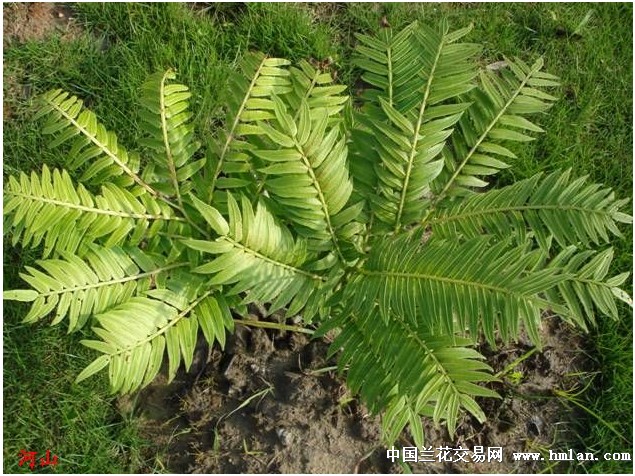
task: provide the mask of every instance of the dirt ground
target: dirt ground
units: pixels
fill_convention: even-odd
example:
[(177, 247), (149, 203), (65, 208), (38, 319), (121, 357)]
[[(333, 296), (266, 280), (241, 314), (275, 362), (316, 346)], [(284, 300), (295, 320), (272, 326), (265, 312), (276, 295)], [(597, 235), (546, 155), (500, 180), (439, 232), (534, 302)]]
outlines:
[(72, 23), (72, 11), (68, 5), (38, 2), (29, 3), (11, 3), (3, 4), (3, 43), (5, 48), (15, 41), (22, 42), (43, 39), (56, 32), (61, 33), (66, 39), (70, 39), (80, 29)]
[[(201, 340), (191, 371), (186, 374), (183, 369), (169, 386), (163, 376), (134, 398), (120, 398), (117, 403), (122, 413), (134, 415), (140, 422), (143, 434), (152, 444), (147, 456), (158, 450), (166, 471), (177, 473), (399, 473), (409, 470), (424, 473), (533, 473), (545, 468), (543, 462), (512, 462), (511, 453), (570, 447), (574, 436), (573, 424), (578, 416), (553, 394), (553, 389), (570, 390), (578, 381), (573, 373), (585, 370), (587, 360), (581, 350), (585, 347), (581, 337), (555, 317), (547, 317), (543, 329), (543, 350), (517, 362), (533, 348), (526, 339), (494, 351), (486, 347), (480, 348), (497, 373), (516, 363), (494, 387), (503, 398), (480, 401), (489, 420), (484, 425), (467, 416), (462, 419), (453, 442), (444, 430), (425, 424), (426, 444), (433, 448), (435, 462), (413, 463), (407, 468), (389, 460), (385, 448), (380, 443), (379, 417), (370, 415), (362, 405), (348, 394), (343, 379), (331, 369), (335, 362), (325, 360), (327, 344), (304, 336), (241, 326), (229, 340), (224, 353), (217, 348), (209, 349)], [(60, 34), (70, 39), (76, 30), (69, 9), (51, 4), (4, 4), (4, 45), (39, 39), (51, 34)], [(472, 450), (477, 446), (504, 449), (502, 462), (474, 463), (468, 455), (465, 461), (439, 461), (437, 447)], [(11, 119), (11, 111), (7, 101), (23, 93), (23, 86), (5, 75), (4, 121)], [(395, 448), (414, 446), (408, 434), (404, 433)]]
[[(42, 40), (54, 34), (60, 35), (63, 40), (71, 40), (82, 30), (75, 23), (72, 17), (72, 11), (68, 5), (50, 3), (32, 2), (30, 3), (3, 3), (3, 46), (5, 50), (15, 42), (21, 43)], [(15, 106), (19, 101), (23, 102), (31, 96), (31, 87), (24, 77), (24, 71), (13, 71), (9, 69), (3, 69), (3, 120), (10, 120), (16, 112)]]
[[(134, 407), (146, 437), (153, 441), (166, 457), (164, 462), (170, 472), (183, 473), (401, 473), (405, 468), (387, 458), (387, 449), (380, 444), (379, 418), (369, 415), (363, 406), (349, 396), (343, 381), (331, 368), (336, 362), (325, 360), (327, 343), (308, 340), (305, 336), (240, 326), (223, 353), (215, 348), (210, 352), (204, 342), (200, 342), (196, 360), (190, 373), (181, 372), (170, 386), (159, 379), (135, 398)], [(553, 449), (573, 439), (571, 423), (576, 416), (553, 395), (552, 389), (568, 389), (577, 382), (571, 373), (582, 369), (586, 360), (580, 349), (581, 339), (556, 317), (545, 319), (543, 333), (544, 347), (513, 367), (494, 387), (502, 397), (498, 400), (484, 399), (480, 402), (489, 419), (484, 425), (467, 416), (461, 421), (455, 439), (451, 440), (446, 431), (425, 423), (426, 443), (431, 447), (436, 461), (429, 463), (408, 463), (414, 473), (534, 473), (545, 467), (543, 462), (513, 462), (511, 452)], [(523, 340), (490, 353), (489, 362), (497, 372), (516, 362), (532, 348), (528, 341)], [(475, 446), (503, 448), (503, 462), (472, 462), (472, 452)], [(440, 447), (469, 450), (462, 462), (453, 451), (448, 461), (439, 461)], [(415, 446), (405, 431), (395, 448)], [(119, 401), (122, 412), (132, 412), (132, 400), (126, 398)]]

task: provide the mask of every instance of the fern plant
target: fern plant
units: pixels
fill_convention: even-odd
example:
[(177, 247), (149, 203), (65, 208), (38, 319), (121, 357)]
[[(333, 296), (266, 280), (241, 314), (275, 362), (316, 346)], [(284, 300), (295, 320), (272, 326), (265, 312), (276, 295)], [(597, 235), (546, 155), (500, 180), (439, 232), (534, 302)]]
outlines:
[[(128, 151), (77, 98), (59, 90), (44, 94), (37, 116), (45, 119), (43, 132), (51, 136), (51, 146), (68, 149), (66, 170), (43, 169), (7, 179), (3, 215), (14, 245), (42, 250), (42, 259), (20, 275), (30, 287), (4, 292), (4, 298), (33, 303), (24, 322), (52, 319), (52, 324), (66, 322), (69, 332), (90, 328), (94, 337), (81, 342), (99, 354), (76, 381), (106, 369), (113, 392), (133, 392), (153, 381), (167, 354), (169, 380), (182, 364), (189, 369), (199, 330), (208, 342), (222, 346), (249, 303), (265, 303), (268, 314), (284, 309), (287, 317), (299, 315), (317, 338), (328, 333), (349, 387), (375, 412), (383, 412), (383, 439), (390, 445), (407, 425), (418, 446), (423, 444), (421, 415), (446, 424), (451, 436), (464, 409), (481, 421), (486, 418), (475, 399), (497, 395), (484, 385), (495, 377), (474, 346), (483, 338), (491, 344), (515, 339), (523, 328), (538, 346), (541, 315), (550, 311), (582, 329), (594, 323), (596, 313), (618, 318), (617, 300), (632, 303), (621, 287), (630, 273), (609, 276), (611, 235), (621, 236), (617, 223), (633, 223), (610, 189), (562, 171), (536, 176), (502, 188), (488, 189), (494, 175), (513, 164), (516, 146), (543, 130), (531, 121), (552, 106), (557, 77), (542, 71), (543, 63), (506, 59), (503, 69), (493, 70), (478, 66), (479, 45), (461, 42), (470, 29), (431, 28), (414, 23), (398, 33), (386, 28), (377, 36), (359, 35), (354, 61), (367, 85), (361, 97), (351, 99), (329, 74), (304, 61), (293, 67), (287, 60), (256, 53), (247, 55), (227, 86), (226, 121), (202, 150), (191, 122), (188, 87), (177, 83), (173, 70), (153, 76), (143, 85), (138, 116), (142, 138), (135, 152)], [(272, 325), (247, 319), (246, 325)]]

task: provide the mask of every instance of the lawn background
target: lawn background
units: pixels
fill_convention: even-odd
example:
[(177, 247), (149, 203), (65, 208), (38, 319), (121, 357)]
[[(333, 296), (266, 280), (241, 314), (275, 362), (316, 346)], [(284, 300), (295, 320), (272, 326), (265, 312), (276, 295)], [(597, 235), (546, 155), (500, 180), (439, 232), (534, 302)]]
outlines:
[[(620, 197), (632, 197), (632, 4), (353, 4), (199, 4), (195, 8), (182, 4), (70, 4), (75, 22), (82, 27), (70, 37), (59, 32), (43, 40), (4, 45), (4, 107), (12, 110), (3, 122), (3, 176), (40, 168), (42, 163), (61, 167), (62, 151), (48, 149), (37, 124), (32, 121), (32, 97), (51, 88), (62, 88), (82, 98), (110, 130), (116, 131), (122, 144), (136, 144), (136, 102), (141, 84), (149, 74), (172, 67), (178, 71), (178, 79), (191, 87), (197, 132), (204, 141), (222, 116), (220, 93), (227, 75), (246, 50), (255, 49), (294, 60), (312, 58), (331, 62), (341, 82), (354, 88), (360, 73), (349, 64), (355, 33), (379, 30), (382, 16), (396, 29), (415, 19), (433, 23), (445, 17), (454, 30), (473, 22), (474, 30), (467, 39), (484, 45), (484, 61), (491, 62), (516, 56), (530, 62), (543, 54), (547, 71), (562, 77), (561, 99), (539, 123), (548, 132), (532, 143), (499, 182), (505, 183), (561, 168), (572, 168), (575, 176), (588, 174), (592, 180), (612, 186)], [(66, 336), (63, 328), (50, 328), (43, 324), (26, 328), (19, 322), (28, 307), (14, 303), (5, 303), (3, 315), (4, 387), (4, 472), (31, 472), (17, 466), (19, 449), (42, 452), (48, 449), (61, 456), (57, 471), (83, 473), (165, 471), (160, 447), (156, 455), (138, 435), (133, 419), (119, 413), (102, 379), (92, 378), (80, 387), (72, 385), (74, 377), (91, 359), (92, 353), (79, 346), (80, 335)], [(598, 453), (632, 451), (632, 311), (623, 307), (620, 322), (602, 321), (589, 337), (587, 351), (596, 368), (581, 377), (581, 388), (590, 382), (590, 387), (568, 404), (587, 408), (580, 423), (580, 449)], [(17, 271), (36, 259), (36, 253), (13, 248), (4, 236), (4, 290), (21, 286)], [(632, 231), (627, 231), (624, 242), (617, 242), (614, 271), (632, 270)], [(632, 463), (599, 462), (571, 468), (577, 472), (632, 472)]]

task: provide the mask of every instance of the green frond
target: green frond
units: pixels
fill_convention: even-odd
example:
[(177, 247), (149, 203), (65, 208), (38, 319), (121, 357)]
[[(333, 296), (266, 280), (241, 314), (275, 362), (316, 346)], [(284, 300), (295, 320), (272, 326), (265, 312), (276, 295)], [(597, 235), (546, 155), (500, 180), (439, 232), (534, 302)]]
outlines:
[(21, 172), (19, 180), (11, 176), (5, 190), (5, 202), (4, 213), (8, 218), (13, 234), (14, 246), (18, 241), (24, 246), (36, 247), (44, 240), (44, 258), (54, 252), (67, 251), (71, 252), (82, 251), (88, 244), (98, 241), (108, 247), (123, 244), (137, 245), (142, 239), (155, 235), (165, 223), (184, 221), (179, 217), (174, 217), (169, 206), (142, 192), (138, 197), (114, 184), (104, 184), (100, 195), (94, 196), (80, 184), (76, 186), (66, 171), (61, 172), (56, 169), (51, 173), (44, 165), (41, 176), (32, 171), (30, 177)]
[[(416, 72), (408, 71), (408, 78), (402, 77), (399, 67), (389, 73), (397, 86), (400, 79), (409, 87), (404, 91), (392, 88), (397, 92), (391, 100), (390, 87), (386, 98), (385, 90), (371, 106), (367, 106), (361, 119), (371, 133), (378, 158), (370, 161), (366, 160), (367, 167), (373, 166), (377, 179), (377, 192), (370, 196), (373, 213), (388, 227), (396, 231), (419, 220), (425, 208), (423, 201), (430, 193), (430, 184), (439, 174), (443, 167), (443, 160), (440, 155), (446, 140), (452, 133), (453, 127), (469, 104), (458, 102), (459, 97), (474, 88), (473, 80), (477, 73), (472, 57), (478, 50), (478, 46), (455, 42), (468, 31), (460, 33), (440, 33), (426, 27), (412, 27), (409, 41), (404, 40), (399, 44), (408, 46), (408, 54), (396, 52), (397, 58), (406, 57), (408, 68), (416, 67)], [(380, 57), (370, 47), (360, 46), (358, 52), (379, 61)]]
[(175, 71), (170, 70), (166, 72), (153, 75), (143, 86), (140, 102), (143, 107), (140, 111), (141, 125), (147, 136), (141, 143), (151, 149), (154, 168), (151, 179), (148, 173), (143, 173), (153, 187), (165, 195), (176, 197), (181, 205), (181, 197), (190, 192), (193, 184), (188, 180), (205, 165), (205, 158), (194, 161), (193, 156), (200, 146), (198, 142), (193, 140), (193, 127), (189, 122), (192, 115), (189, 109), (190, 92), (186, 86), (172, 82), (176, 77)]
[(212, 292), (207, 292), (191, 303), (186, 303), (175, 294), (163, 292), (161, 296), (171, 302), (137, 296), (95, 317), (100, 326), (92, 329), (102, 340), (83, 340), (82, 344), (103, 353), (79, 374), (76, 381), (81, 381), (108, 366), (111, 391), (115, 393), (131, 393), (149, 384), (158, 374), (166, 351), (168, 358), (168, 381), (173, 380), (182, 361), (188, 370), (192, 363), (199, 328), (203, 329), (204, 334), (210, 344), (217, 340), (224, 345), (225, 339), (225, 329), (233, 329), (233, 322), (223, 299), (217, 299), (212, 296)]
[(586, 330), (586, 322), (595, 325), (596, 321), (595, 316), (597, 311), (616, 320), (618, 319), (618, 311), (615, 299), (619, 299), (633, 308), (633, 302), (629, 295), (620, 288), (631, 274), (626, 272), (607, 279), (608, 272), (613, 258), (613, 248), (598, 252), (588, 250), (580, 252), (573, 245), (566, 248), (548, 262), (547, 267), (560, 269), (568, 278), (559, 283), (553, 288), (546, 291), (546, 298), (553, 306), (558, 308), (561, 317)]
[(187, 270), (181, 268), (169, 274), (169, 279), (157, 280), (157, 288), (146, 291), (146, 296), (163, 302), (176, 308), (179, 312), (178, 316), (155, 334), (155, 338), (160, 334), (165, 336), (168, 355), (168, 380), (172, 381), (182, 361), (186, 370), (190, 369), (197, 340), (198, 328), (202, 329), (203, 334), (211, 347), (216, 340), (224, 350), (227, 331), (233, 332), (234, 324), (228, 304), (225, 298), (217, 293), (218, 288), (210, 285), (202, 276), (194, 274)]
[(251, 151), (266, 165), (258, 170), (267, 176), (264, 187), (273, 197), (277, 206), (284, 210), (285, 217), (291, 221), (299, 234), (311, 239), (310, 244), (312, 249), (319, 250), (334, 248), (339, 258), (344, 260), (339, 243), (341, 238), (349, 238), (361, 230), (361, 225), (353, 220), (358, 217), (345, 208), (354, 187), (348, 173), (346, 139), (338, 123), (329, 127), (329, 117), (325, 107), (311, 110), (303, 100), (297, 123), (288, 111), (281, 99), (276, 97), (273, 102), (276, 121), (269, 124), (262, 122), (257, 125), (277, 147), (273, 149), (260, 149)]
[(473, 61), (468, 61), (481, 49), (480, 45), (468, 43), (456, 43), (471, 31), (471, 26), (450, 33), (446, 25), (442, 25), (440, 31), (414, 22), (396, 34), (390, 29), (383, 29), (378, 38), (360, 34), (356, 35), (359, 42), (355, 50), (354, 63), (365, 71), (361, 78), (371, 86), (363, 92), (363, 112), (372, 115), (381, 111), (384, 102), (404, 116), (411, 117), (418, 117), (421, 103), (438, 104), (470, 91), (474, 86), (470, 81), (477, 75)]
[(413, 78), (418, 78), (422, 65), (414, 38), (414, 31), (420, 26), (414, 22), (395, 35), (392, 29), (383, 29), (378, 37), (360, 34), (355, 35), (359, 42), (356, 47), (353, 63), (364, 71), (361, 79), (373, 87), (365, 90), (362, 95), (366, 104), (374, 104), (379, 108), (379, 98), (383, 98), (390, 105), (402, 111), (407, 111), (413, 107), (411, 96), (418, 85), (414, 85)]
[(537, 330), (540, 323), (541, 310), (549, 307), (537, 294), (547, 291), (568, 277), (555, 268), (534, 269), (544, 254), (540, 249), (532, 250), (526, 245), (512, 246), (507, 242), (496, 242), (489, 237), (480, 237), (469, 240), (431, 240), (423, 244), (421, 232), (376, 244), (360, 274), (351, 280), (342, 299), (346, 304), (346, 312), (372, 312), (376, 305), (386, 323), (394, 312), (417, 324), (428, 326), (436, 335), (467, 332), (475, 339), (483, 332), (488, 342), (495, 346), (495, 331), (499, 332), (504, 342), (517, 336), (522, 322), (535, 344), (541, 345)]
[(308, 309), (307, 302), (314, 302), (319, 294), (319, 286), (323, 278), (319, 275), (301, 268), (308, 258), (305, 240), (294, 240), (289, 230), (275, 220), (272, 214), (260, 202), (254, 211), (249, 201), (243, 195), (240, 208), (232, 195), (228, 193), (229, 221), (225, 220), (219, 212), (207, 205), (199, 203), (199, 207), (207, 209), (206, 214), (214, 217), (215, 228), (220, 237), (213, 241), (195, 240), (191, 239), (182, 241), (190, 248), (214, 255), (214, 259), (195, 268), (194, 272), (213, 275), (208, 285), (222, 285), (227, 288), (223, 295), (230, 296), (246, 293), (243, 303), (257, 302), (270, 303), (269, 313), (289, 305), (289, 312), (298, 312), (305, 307), (305, 317), (310, 319), (317, 309)]
[(473, 397), (480, 396), (497, 396), (494, 392), (476, 384), (493, 380), (489, 366), (482, 362), (483, 358), (478, 352), (468, 347), (473, 342), (468, 339), (446, 335), (437, 335), (429, 330), (424, 323), (418, 324), (393, 313), (388, 322), (375, 312), (350, 312), (330, 321), (318, 332), (322, 333), (336, 326), (342, 330), (331, 345), (330, 353), (341, 351), (337, 365), (342, 370), (348, 365), (346, 376), (349, 388), (355, 393), (359, 392), (373, 413), (386, 409), (383, 422), (385, 443), (392, 444), (406, 424), (412, 422), (430, 406), (434, 407), (434, 419), (437, 424), (444, 419), (452, 436), (460, 411), (463, 407), (483, 422), (484, 416)]
[[(83, 327), (92, 315), (101, 313), (114, 306), (123, 302), (147, 289), (160, 273), (164, 273), (172, 269), (184, 266), (188, 263), (161, 265), (152, 258), (137, 250), (126, 251), (118, 247), (106, 248), (92, 246), (83, 259), (68, 253), (63, 253), (64, 259), (56, 259), (40, 260), (36, 262), (41, 270), (30, 267), (25, 268), (27, 272), (19, 274), (32, 288), (28, 299), (24, 299), (26, 290), (18, 290), (17, 298), (22, 293), (23, 299), (34, 302), (24, 321), (30, 323), (40, 320), (55, 311), (51, 325), (56, 325), (67, 317), (69, 333), (75, 331)], [(4, 294), (4, 299), (12, 299), (12, 291)]]
[(93, 112), (83, 107), (83, 101), (59, 89), (44, 94), (40, 99), (41, 106), (35, 118), (46, 117), (42, 133), (56, 137), (48, 146), (57, 147), (70, 140), (72, 144), (68, 155), (69, 159), (67, 166), (69, 170), (83, 170), (80, 181), (93, 184), (113, 183), (125, 188), (136, 183), (152, 195), (158, 193), (139, 177), (140, 157), (135, 153), (129, 153), (119, 144), (115, 133), (108, 131), (98, 120)]
[(104, 353), (79, 374), (76, 380), (78, 382), (90, 376), (108, 365), (111, 392), (129, 393), (141, 387), (145, 381), (151, 381), (159, 371), (166, 346), (165, 331), (179, 322), (177, 309), (161, 301), (138, 296), (132, 298), (105, 312), (96, 316), (99, 327), (93, 327), (93, 331), (102, 339), (98, 341), (90, 340), (81, 341), (83, 345)]
[(546, 112), (556, 98), (544, 92), (544, 88), (558, 86), (557, 77), (541, 71), (543, 63), (542, 57), (530, 67), (520, 60), (513, 61), (506, 58), (506, 67), (496, 71), (484, 70), (480, 72), (480, 85), (464, 97), (464, 101), (472, 103), (459, 122), (460, 133), (453, 134), (451, 144), (444, 150), (445, 170), (434, 183), (433, 190), (437, 196), (436, 201), (457, 194), (464, 195), (474, 188), (481, 188), (489, 184), (483, 179), (509, 166), (505, 161), (509, 158), (514, 158), (515, 154), (507, 148), (510, 143), (530, 141), (534, 139), (525, 132), (542, 132), (540, 128), (528, 120), (525, 116)]
[(210, 295), (199, 302), (197, 306), (193, 311), (198, 320), (201, 329), (208, 343), (212, 345), (214, 341), (218, 341), (221, 349), (224, 349), (226, 341), (226, 333), (234, 331), (234, 321), (229, 306), (222, 295), (214, 296)]
[(296, 67), (289, 67), (292, 88), (290, 93), (286, 95), (286, 99), (292, 110), (295, 111), (294, 120), (297, 121), (302, 107), (302, 103), (305, 101), (311, 111), (320, 108), (326, 109), (328, 116), (332, 117), (341, 112), (348, 97), (339, 94), (346, 90), (346, 86), (334, 84), (334, 79), (330, 73), (315, 68), (305, 60), (301, 60)]
[(612, 191), (597, 184), (590, 184), (586, 177), (571, 179), (569, 171), (552, 173), (544, 178), (539, 174), (509, 186), (473, 195), (447, 208), (436, 211), (427, 222), (435, 236), (449, 238), (459, 235), (470, 238), (484, 234), (494, 234), (502, 238), (518, 234), (521, 243), (528, 231), (533, 233), (541, 247), (548, 250), (551, 234), (562, 247), (579, 243), (586, 247), (592, 243), (597, 245), (610, 240), (609, 233), (621, 236), (617, 223), (632, 223), (632, 218), (619, 210), (626, 202), (615, 199)]
[(250, 53), (244, 57), (240, 65), (240, 70), (231, 76), (228, 89), (226, 123), (218, 138), (214, 172), (207, 202), (211, 203), (212, 199), (211, 194), (217, 189), (223, 190), (249, 187), (253, 187), (252, 193), (256, 191), (253, 181), (255, 171), (247, 151), (254, 147), (248, 139), (250, 135), (261, 133), (255, 122), (274, 118), (272, 96), (281, 95), (291, 92), (290, 74), (287, 68), (290, 62), (283, 59), (267, 57), (261, 53)]

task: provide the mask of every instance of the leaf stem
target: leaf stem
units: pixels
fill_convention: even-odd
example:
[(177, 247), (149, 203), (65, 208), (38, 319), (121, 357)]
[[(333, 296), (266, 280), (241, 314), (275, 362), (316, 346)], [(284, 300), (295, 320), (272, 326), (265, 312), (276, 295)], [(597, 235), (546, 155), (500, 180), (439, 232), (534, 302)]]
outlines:
[(301, 274), (315, 280), (323, 281), (327, 280), (324, 277), (317, 275), (281, 262), (272, 259), (258, 252), (253, 250), (238, 242), (228, 236), (223, 236), (222, 239), (228, 242), (233, 246), (260, 259), (276, 266), (281, 267), (289, 271), (299, 274)]
[(289, 325), (277, 323), (266, 321), (262, 321), (239, 319), (234, 319), (234, 322), (240, 324), (253, 327), (265, 328), (281, 330), (286, 331), (298, 332), (307, 334), (312, 335), (315, 331), (311, 329), (305, 328), (299, 326)]
[(61, 200), (53, 199), (12, 191), (6, 191), (7, 194), (16, 196), (35, 201), (46, 203), (71, 209), (74, 209), (90, 213), (113, 216), (124, 218), (174, 221), (185, 221), (185, 219), (181, 217), (168, 217), (161, 215), (144, 214), (111, 210), (105, 210), (93, 207), (66, 202)]
[(256, 85), (257, 80), (267, 58), (265, 55), (262, 60), (255, 73), (239, 107), (222, 150), (221, 151), (216, 169), (213, 175), (209, 191), (208, 203), (211, 203), (212, 198), (218, 176), (220, 175), (225, 156), (229, 148), (230, 144), (234, 139), (234, 133), (240, 121), (240, 118), (248, 100), (251, 96), (251, 92)]
[(182, 198), (180, 192), (174, 160), (168, 135), (168, 127), (166, 114), (165, 97), (165, 83), (167, 76), (171, 74), (172, 70), (168, 70), (161, 79), (159, 96), (160, 102), (160, 115), (163, 140), (169, 172), (175, 192), (179, 206), (185, 216), (186, 214), (183, 205)]
[(331, 221), (327, 203), (323, 192), (312, 165), (301, 145), (294, 139), (297, 151), (300, 153), (302, 162), (306, 168), (314, 187), (318, 194), (318, 196), (326, 224), (333, 244), (338, 257), (342, 263), (346, 263), (342, 253), (333, 227)]
[(131, 281), (138, 280), (148, 277), (151, 277), (163, 272), (180, 267), (188, 266), (190, 263), (177, 263), (165, 266), (161, 268), (157, 268), (151, 271), (108, 281), (104, 281), (97, 283), (80, 286), (76, 286), (71, 288), (65, 288), (58, 291), (52, 291), (45, 293), (41, 293), (39, 297), (47, 297), (55, 295), (59, 295), (79, 291), (93, 289), (116, 284), (120, 284)]
[(577, 206), (563, 205), (556, 204), (552, 205), (533, 205), (524, 205), (503, 207), (465, 212), (461, 212), (455, 215), (440, 216), (432, 219), (429, 223), (431, 225), (453, 221), (460, 220), (471, 217), (500, 213), (515, 212), (515, 211), (544, 210), (573, 211), (612, 216), (608, 212), (585, 208)]
[(426, 108), (434, 76), (440, 57), (443, 48), (445, 44), (445, 36), (442, 36), (437, 51), (434, 61), (427, 80), (426, 87), (420, 108), (418, 117), (408, 158), (407, 167), (401, 192), (400, 202), (397, 212), (394, 232), (398, 233), (401, 226), (401, 220), (405, 203), (408, 187), (417, 149), (420, 129), (423, 122), (423, 118)]

